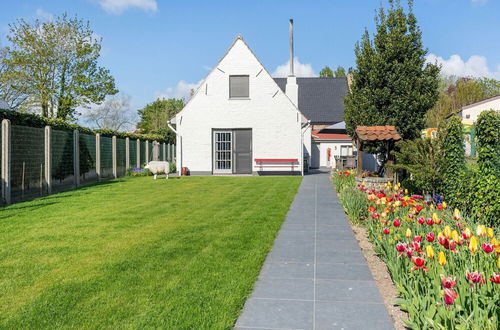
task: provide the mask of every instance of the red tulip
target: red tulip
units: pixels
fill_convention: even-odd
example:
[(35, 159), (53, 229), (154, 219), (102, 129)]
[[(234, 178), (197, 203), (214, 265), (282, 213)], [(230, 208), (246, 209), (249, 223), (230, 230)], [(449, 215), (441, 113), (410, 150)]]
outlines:
[(393, 222), (393, 226), (395, 227), (399, 227), (401, 223), (402, 222), (398, 219), (395, 219)]
[(373, 212), (371, 215), (373, 219), (378, 219), (380, 216), (377, 212)]
[(428, 242), (433, 242), (435, 240), (435, 236), (433, 232), (431, 232), (427, 234), (426, 238)]
[(458, 293), (452, 289), (448, 288), (447, 288), (445, 289), (444, 290), (444, 302), (446, 305), (450, 305), (454, 303), (454, 302), (458, 297)]
[(390, 234), (390, 229), (386, 227), (385, 229), (384, 227), (383, 233), (386, 235)]
[(456, 250), (456, 242), (452, 240), (450, 240), (449, 242), (448, 240), (448, 244), (447, 246), (445, 245), (444, 247), (454, 252), (458, 252)]
[(432, 218), (428, 218), (425, 220), (427, 225), (431, 226), (435, 223), (434, 222)]
[(414, 236), (413, 241), (416, 242), (421, 242), (422, 241), (422, 237), (420, 236)]
[(466, 276), (467, 278), (471, 284), (475, 284), (479, 283), (483, 284), (485, 283), (485, 279), (482, 277), (481, 273), (477, 271), (473, 272), (466, 271)]
[(425, 266), (425, 259), (421, 257), (413, 257), (412, 260), (415, 265), (416, 266), (412, 268), (412, 270), (421, 269), (428, 271), (428, 270)]
[(412, 258), (413, 254), (413, 251), (411, 249), (407, 249), (406, 254), (408, 258)]
[(445, 289), (446, 288), (450, 289), (455, 287), (456, 285), (456, 278), (454, 277), (445, 277), (445, 276), (441, 274), (440, 276), (442, 285)]
[(412, 247), (413, 251), (418, 252), (422, 251), (421, 250), (421, 244), (418, 242), (412, 242)]
[(416, 214), (420, 213), (422, 211), (423, 207), (422, 205), (416, 205), (415, 208)]
[[(414, 217), (414, 215), (413, 214), (409, 214), (408, 217), (409, 219), (413, 219)], [(405, 205), (401, 204), (403, 205), (401, 206), (407, 206)]]
[(494, 245), (489, 243), (482, 243), (482, 248), (484, 252), (489, 253), (493, 252), (494, 248)]
[(377, 209), (373, 206), (369, 206), (368, 209), (369, 212), (375, 212), (376, 210)]
[(441, 211), (442, 211), (444, 207), (443, 206), (441, 203), (437, 205), (437, 209)]
[(399, 242), (396, 245), (396, 249), (399, 254), (400, 255), (406, 251), (407, 249), (407, 243), (403, 243)]
[(380, 199), (384, 197), (386, 197), (385, 193), (379, 193), (378, 192), (377, 197)]
[(438, 241), (441, 245), (445, 246), (443, 245), (447, 244), (447, 240), (446, 237), (442, 236), (439, 236), (438, 234)]
[(498, 284), (500, 284), (500, 273), (494, 273), (490, 279), (491, 282)]
[(418, 224), (424, 225), (423, 224), (425, 223), (425, 219), (423, 217), (419, 217), (417, 220)]

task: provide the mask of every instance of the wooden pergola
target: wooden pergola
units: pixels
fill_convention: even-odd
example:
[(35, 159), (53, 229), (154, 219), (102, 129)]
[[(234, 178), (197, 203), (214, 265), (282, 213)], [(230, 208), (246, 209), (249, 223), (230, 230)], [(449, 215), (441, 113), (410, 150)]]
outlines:
[(355, 130), (355, 136), (357, 151), (357, 175), (360, 176), (362, 175), (363, 162), (362, 159), (362, 153), (361, 149), (364, 143), (369, 142), (386, 141), (388, 148), (388, 163), (392, 162), (392, 157), (389, 150), (392, 150), (393, 146), (396, 141), (401, 140), (401, 137), (394, 126), (357, 126)]

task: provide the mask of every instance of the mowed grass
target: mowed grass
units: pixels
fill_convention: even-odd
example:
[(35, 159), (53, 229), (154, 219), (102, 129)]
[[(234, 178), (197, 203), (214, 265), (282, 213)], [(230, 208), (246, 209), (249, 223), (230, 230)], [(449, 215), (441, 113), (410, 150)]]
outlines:
[(0, 209), (0, 328), (115, 328), (224, 329), (232, 327), (253, 287), (261, 267), (300, 183), (300, 177), (193, 177), (154, 180), (150, 177), (121, 179)]

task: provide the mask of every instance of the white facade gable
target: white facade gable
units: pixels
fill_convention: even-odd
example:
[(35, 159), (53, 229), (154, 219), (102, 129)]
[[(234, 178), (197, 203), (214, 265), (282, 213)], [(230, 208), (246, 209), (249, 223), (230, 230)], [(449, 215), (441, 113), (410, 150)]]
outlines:
[(462, 122), (465, 124), (473, 124), (477, 119), (480, 114), (484, 111), (494, 109), (492, 110), (500, 111), (500, 96), (492, 98), (463, 107), (461, 112)]
[[(251, 131), (251, 166), (253, 172), (272, 171), (289, 171), (291, 166), (280, 164), (262, 166), (257, 163), (255, 159), (297, 159), (298, 163), (294, 170), (300, 172), (299, 166), (302, 162), (302, 124), (305, 119), (288, 97), (284, 94), (241, 37), (238, 37), (224, 56), (205, 79), (183, 110), (175, 116), (177, 135), (177, 167), (187, 167), (192, 174), (209, 174), (214, 172), (214, 131), (246, 129)], [(229, 94), (229, 80), (231, 75), (249, 75), (249, 98), (230, 99)]]

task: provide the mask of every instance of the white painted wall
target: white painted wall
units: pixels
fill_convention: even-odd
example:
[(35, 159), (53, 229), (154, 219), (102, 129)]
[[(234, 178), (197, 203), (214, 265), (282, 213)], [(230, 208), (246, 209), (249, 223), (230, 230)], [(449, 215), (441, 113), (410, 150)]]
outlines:
[[(228, 52), (207, 77), (195, 94), (182, 111), (175, 118), (178, 140), (177, 156), (178, 168), (187, 166), (192, 173), (201, 172), (212, 172), (212, 129), (251, 128), (253, 145), (252, 166), (255, 172), (255, 158), (297, 158), (302, 165), (301, 124), (305, 119), (286, 95), (280, 89), (269, 74), (263, 67), (242, 39), (237, 39)], [(229, 75), (249, 75), (249, 99), (229, 99)], [(288, 171), (290, 167), (266, 169), (275, 171), (279, 170)], [(295, 169), (300, 172), (300, 168)]]
[(462, 111), (462, 122), (465, 124), (473, 124), (477, 119), (480, 114), (484, 111), (493, 109), (499, 111), (500, 111), (500, 98), (497, 98), (474, 106), (466, 107)]
[[(330, 141), (323, 141), (319, 142), (319, 151), (320, 155), (319, 162), (319, 166), (324, 167), (329, 167), (334, 166), (334, 156), (341, 156), (341, 150), (342, 146), (349, 148), (342, 149), (342, 157), (347, 155), (351, 156), (354, 150), (356, 150), (353, 146), (351, 141), (334, 140)], [(330, 162), (328, 162), (327, 153), (328, 148), (331, 148), (331, 155)], [(346, 155), (346, 151), (348, 152)]]

